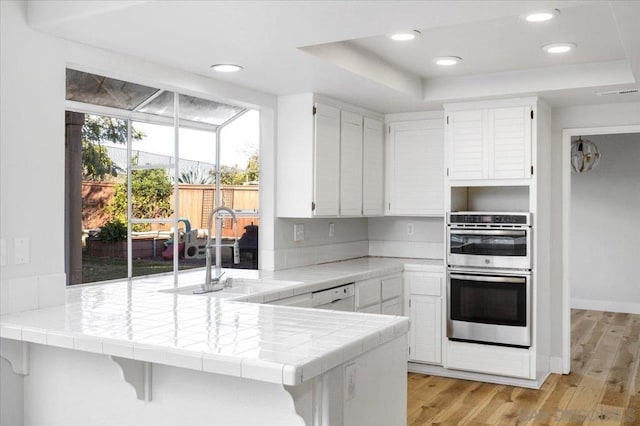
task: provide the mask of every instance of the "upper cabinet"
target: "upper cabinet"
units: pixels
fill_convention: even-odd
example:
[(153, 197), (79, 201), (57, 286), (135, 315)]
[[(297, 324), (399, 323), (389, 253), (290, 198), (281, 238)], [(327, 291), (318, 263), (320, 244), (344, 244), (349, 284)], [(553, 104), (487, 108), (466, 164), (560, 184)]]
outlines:
[(496, 108), (468, 109), (468, 104), (446, 105), (446, 129), (448, 152), (448, 175), (450, 180), (481, 180), (485, 181), (529, 179), (533, 173), (532, 154), (532, 133), (534, 118), (534, 108), (530, 105), (505, 106)]
[(319, 103), (315, 103), (313, 110), (315, 135), (314, 146), (315, 150), (312, 170), (315, 170), (314, 189), (314, 194), (312, 205), (313, 214), (321, 216), (336, 216), (339, 210), (340, 160), (340, 109)]
[(363, 116), (343, 110), (341, 114), (340, 149), (340, 203), (339, 210), (341, 215), (356, 216), (362, 215), (363, 185)]
[(363, 163), (362, 198), (363, 214), (366, 216), (382, 216), (384, 213), (384, 155), (383, 122), (375, 118), (364, 117), (363, 124)]
[(443, 119), (431, 119), (394, 122), (389, 123), (387, 145), (386, 198), (385, 214), (408, 216), (412, 215), (435, 216), (443, 216), (444, 206), (444, 138)]
[(276, 213), (278, 217), (357, 217), (383, 214), (383, 135), (382, 122), (372, 113), (317, 96), (311, 93), (283, 96), (278, 98), (278, 128), (276, 170), (277, 187), (276, 194)]

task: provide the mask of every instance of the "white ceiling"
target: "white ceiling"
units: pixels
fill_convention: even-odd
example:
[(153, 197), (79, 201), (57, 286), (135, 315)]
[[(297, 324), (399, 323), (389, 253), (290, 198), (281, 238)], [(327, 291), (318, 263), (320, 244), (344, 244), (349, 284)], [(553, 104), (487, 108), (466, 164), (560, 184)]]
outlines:
[[(277, 95), (313, 91), (385, 113), (436, 109), (444, 103), (463, 99), (539, 95), (555, 106), (589, 103), (610, 103), (640, 100), (640, 95), (597, 97), (597, 91), (638, 87), (640, 79), (640, 1), (235, 1), (105, 1), (99, 2), (29, 1), (29, 23), (39, 30), (68, 39), (157, 62)], [(535, 25), (519, 19), (520, 14), (542, 8), (558, 8), (561, 13), (553, 21)], [(573, 41), (579, 47), (568, 55), (552, 57), (540, 50), (542, 45), (562, 41)], [(412, 42), (392, 42), (385, 35), (396, 31), (419, 29), (423, 35)], [(452, 54), (464, 58), (459, 66), (444, 69), (431, 64), (432, 57)], [(239, 63), (246, 69), (236, 74), (213, 74), (209, 66), (221, 62)]]

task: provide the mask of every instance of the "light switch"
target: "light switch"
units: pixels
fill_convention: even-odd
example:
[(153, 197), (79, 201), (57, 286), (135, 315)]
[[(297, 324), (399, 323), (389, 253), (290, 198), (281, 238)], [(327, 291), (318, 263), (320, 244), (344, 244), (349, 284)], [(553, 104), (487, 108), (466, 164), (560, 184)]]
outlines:
[(30, 261), (30, 243), (29, 238), (25, 237), (21, 238), (16, 238), (14, 241), (14, 264), (28, 264)]
[(299, 242), (304, 240), (304, 225), (302, 224), (294, 224), (294, 242)]

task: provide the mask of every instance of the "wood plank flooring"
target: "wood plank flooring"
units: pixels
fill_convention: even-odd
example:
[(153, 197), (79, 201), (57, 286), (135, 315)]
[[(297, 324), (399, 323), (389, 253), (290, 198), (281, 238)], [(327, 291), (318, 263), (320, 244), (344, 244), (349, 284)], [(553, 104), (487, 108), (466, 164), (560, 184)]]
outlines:
[(535, 390), (410, 373), (408, 379), (408, 425), (564, 425), (640, 425), (640, 315), (612, 313), (582, 310), (572, 310), (572, 345), (571, 375), (550, 375), (540, 390)]

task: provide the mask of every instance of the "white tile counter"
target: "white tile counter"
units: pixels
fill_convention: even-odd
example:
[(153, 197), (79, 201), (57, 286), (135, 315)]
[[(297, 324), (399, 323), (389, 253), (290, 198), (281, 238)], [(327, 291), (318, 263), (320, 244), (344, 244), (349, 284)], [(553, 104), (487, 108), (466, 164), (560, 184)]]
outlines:
[[(230, 276), (268, 280), (256, 293), (244, 294), (178, 295), (160, 291), (172, 288), (172, 276), (153, 277), (74, 287), (67, 290), (67, 303), (60, 306), (0, 316), (0, 337), (163, 364), (196, 370), (289, 385), (299, 384), (408, 332), (408, 320), (404, 317), (397, 317), (257, 304), (248, 302), (263, 302), (319, 290), (341, 284), (402, 271), (405, 263), (437, 268), (441, 261), (433, 261), (379, 258), (364, 258), (355, 260), (273, 272), (227, 270)], [(181, 272), (179, 287), (193, 285), (203, 280), (204, 270)]]

